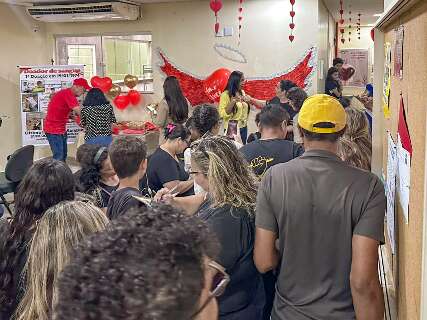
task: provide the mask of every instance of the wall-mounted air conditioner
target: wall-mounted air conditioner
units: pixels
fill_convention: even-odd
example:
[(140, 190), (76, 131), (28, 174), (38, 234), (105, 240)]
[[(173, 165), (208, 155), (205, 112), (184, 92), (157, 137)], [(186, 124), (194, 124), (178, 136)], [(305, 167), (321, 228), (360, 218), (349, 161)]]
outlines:
[(116, 2), (104, 2), (80, 4), (52, 5), (40, 5), (29, 7), (27, 9), (28, 14), (36, 20), (44, 22), (71, 22), (94, 21), (104, 21), (127, 20), (137, 20), (140, 14), (140, 6), (132, 3), (118, 1)]

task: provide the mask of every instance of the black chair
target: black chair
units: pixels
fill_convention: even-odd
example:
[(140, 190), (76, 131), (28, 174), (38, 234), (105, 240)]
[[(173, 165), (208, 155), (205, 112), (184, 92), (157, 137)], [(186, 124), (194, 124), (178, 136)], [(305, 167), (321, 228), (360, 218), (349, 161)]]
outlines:
[(13, 154), (8, 157), (8, 161), (4, 172), (0, 172), (0, 205), (3, 204), (11, 215), (10, 203), (5, 199), (4, 195), (15, 192), (20, 182), (23, 178), (32, 165), (34, 156), (34, 145), (28, 145), (16, 150)]

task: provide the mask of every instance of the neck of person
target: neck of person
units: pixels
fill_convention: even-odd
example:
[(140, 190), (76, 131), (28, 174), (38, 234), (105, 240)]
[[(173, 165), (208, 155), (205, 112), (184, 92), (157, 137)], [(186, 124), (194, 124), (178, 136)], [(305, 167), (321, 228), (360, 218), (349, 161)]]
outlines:
[(120, 178), (120, 183), (118, 189), (118, 190), (126, 188), (132, 188), (139, 189), (139, 185), (140, 179), (139, 173), (137, 173), (132, 176), (121, 179)]
[(260, 133), (261, 133), (261, 137), (260, 140), (266, 140), (281, 139), (285, 139), (286, 137), (286, 133), (283, 132), (282, 128), (261, 128)]
[(280, 103), (288, 103), (289, 101), (287, 97), (285, 96), (279, 96)]
[(166, 140), (160, 147), (160, 148), (168, 153), (173, 157), (176, 158), (177, 151), (176, 150), (175, 144), (171, 141), (170, 140)]
[(338, 142), (320, 141), (312, 140), (308, 140), (304, 138), (303, 139), (303, 143), (305, 151), (318, 150), (326, 151), (334, 154), (338, 155)]
[(117, 175), (112, 175), (114, 176), (101, 176), (101, 177), (100, 181), (106, 185), (111, 186), (115, 186), (119, 183), (119, 179), (118, 179)]

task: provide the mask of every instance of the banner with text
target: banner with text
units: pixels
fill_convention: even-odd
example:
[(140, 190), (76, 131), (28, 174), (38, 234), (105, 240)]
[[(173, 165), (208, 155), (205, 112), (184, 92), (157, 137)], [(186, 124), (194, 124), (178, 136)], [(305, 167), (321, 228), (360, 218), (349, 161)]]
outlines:
[[(71, 87), (73, 82), (77, 78), (82, 77), (84, 73), (84, 65), (79, 65), (69, 66), (71, 65), (59, 66), (52, 65), (52, 66), (19, 66), (20, 78), (20, 97), (22, 129), (22, 145), (49, 145), (43, 130), (43, 120), (46, 115), (49, 102), (52, 97), (57, 91)], [(67, 124), (68, 143), (74, 143), (78, 134), (82, 129), (70, 118)]]

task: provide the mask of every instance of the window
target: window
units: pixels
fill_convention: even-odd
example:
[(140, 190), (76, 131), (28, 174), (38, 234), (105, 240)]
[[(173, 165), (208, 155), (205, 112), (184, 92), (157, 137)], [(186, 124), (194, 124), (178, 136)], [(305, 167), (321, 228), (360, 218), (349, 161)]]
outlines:
[(91, 36), (82, 36), (78, 37), (60, 36), (56, 37), (56, 42), (57, 64), (85, 64), (85, 78), (89, 80), (94, 75), (110, 77), (114, 83), (122, 84), (125, 75), (130, 74), (137, 76), (141, 80), (137, 90), (149, 92), (153, 92), (152, 57), (152, 52), (151, 35), (147, 34), (141, 34), (139, 35), (115, 35)]

